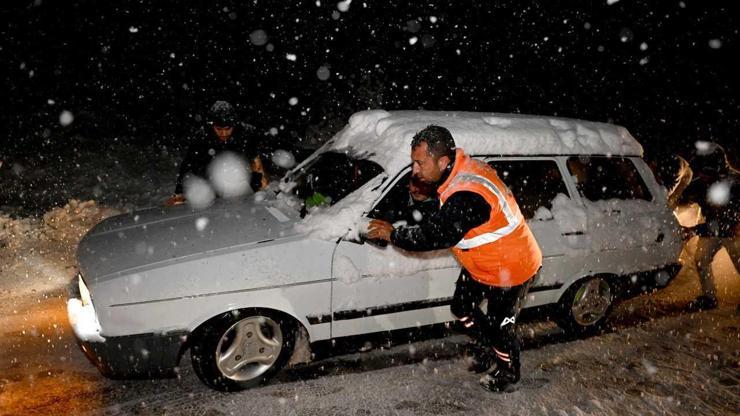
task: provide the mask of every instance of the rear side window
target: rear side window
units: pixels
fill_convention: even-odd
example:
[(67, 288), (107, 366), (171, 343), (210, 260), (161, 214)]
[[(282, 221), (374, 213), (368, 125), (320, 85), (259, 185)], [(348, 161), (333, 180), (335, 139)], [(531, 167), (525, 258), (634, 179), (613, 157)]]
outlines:
[(575, 181), (580, 194), (591, 201), (595, 201), (611, 199), (640, 199), (649, 201), (653, 199), (647, 187), (632, 161), (626, 158), (610, 157), (570, 157), (567, 166)]
[(497, 171), (499, 177), (511, 190), (525, 219), (529, 219), (533, 217), (536, 210), (540, 207), (552, 208), (552, 202), (558, 193), (568, 195), (567, 189), (563, 181), (562, 176), (555, 161), (549, 160), (492, 160), (487, 163)]

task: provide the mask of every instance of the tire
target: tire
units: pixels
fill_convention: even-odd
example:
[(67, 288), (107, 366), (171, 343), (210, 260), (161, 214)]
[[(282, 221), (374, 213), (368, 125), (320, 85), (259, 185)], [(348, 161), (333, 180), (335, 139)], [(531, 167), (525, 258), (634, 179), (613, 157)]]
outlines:
[(559, 301), (556, 321), (561, 328), (570, 334), (584, 336), (603, 332), (609, 314), (614, 304), (616, 293), (616, 287), (608, 278), (601, 276), (596, 276), (580, 280), (568, 289)]
[(226, 313), (206, 323), (195, 334), (195, 339), (191, 346), (191, 360), (195, 373), (207, 386), (220, 391), (238, 391), (264, 384), (282, 368), (291, 356), (295, 342), (296, 327), (291, 318), (276, 313), (254, 310), (243, 310)]

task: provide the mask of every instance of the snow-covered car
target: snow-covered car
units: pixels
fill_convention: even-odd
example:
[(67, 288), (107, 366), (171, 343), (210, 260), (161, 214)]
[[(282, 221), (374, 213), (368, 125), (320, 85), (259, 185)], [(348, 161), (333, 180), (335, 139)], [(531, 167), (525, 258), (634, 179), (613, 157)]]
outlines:
[(219, 199), (203, 210), (188, 206), (160, 207), (113, 217), (98, 224), (84, 237), (78, 248), (79, 276), (74, 280), (68, 306), (69, 319), (86, 356), (107, 376), (122, 377), (172, 373), (188, 348), (196, 374), (211, 388), (234, 391), (267, 381), (289, 360), (299, 333), (311, 343), (351, 336), (451, 322), (449, 306), (460, 268), (448, 250), (413, 253), (363, 240), (367, 220), (408, 200), (411, 137), (430, 123), (448, 127), (460, 148), (492, 165), (513, 192), (544, 253), (543, 267), (526, 300), (526, 308), (549, 306), (564, 329), (585, 332), (602, 326), (614, 302), (627, 294), (664, 285), (676, 274), (681, 243), (677, 221), (666, 205), (666, 197), (641, 157), (642, 147), (622, 126), (550, 117), (480, 113), (371, 110), (354, 114), (345, 128), (294, 169), (273, 190), (235, 199)]

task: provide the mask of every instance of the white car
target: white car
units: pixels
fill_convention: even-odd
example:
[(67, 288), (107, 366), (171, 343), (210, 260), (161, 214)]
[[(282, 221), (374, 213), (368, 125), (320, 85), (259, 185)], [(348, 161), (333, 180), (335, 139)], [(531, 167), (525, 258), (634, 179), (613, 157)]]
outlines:
[(601, 327), (615, 299), (638, 291), (663, 286), (676, 274), (681, 243), (677, 221), (666, 205), (666, 197), (643, 160), (641, 145), (621, 126), (549, 117), (500, 114), (371, 110), (354, 114), (345, 128), (292, 171), (273, 190), (231, 200), (220, 199), (204, 210), (188, 206), (160, 207), (109, 218), (94, 227), (78, 245), (79, 274), (73, 283), (68, 306), (69, 318), (83, 351), (105, 376), (117, 377), (168, 374), (177, 366), (185, 350), (190, 349), (194, 371), (207, 385), (220, 390), (239, 390), (267, 381), (289, 360), (299, 332), (312, 342), (453, 321), (449, 306), (460, 268), (448, 250), (420, 253), (405, 252), (390, 245), (382, 247), (362, 239), (368, 219), (407, 203), (411, 136), (431, 123), (449, 128), (459, 148), (491, 164), (513, 192), (544, 254), (543, 268), (526, 301), (526, 308), (548, 306), (556, 312), (556, 320), (567, 330), (586, 331)]

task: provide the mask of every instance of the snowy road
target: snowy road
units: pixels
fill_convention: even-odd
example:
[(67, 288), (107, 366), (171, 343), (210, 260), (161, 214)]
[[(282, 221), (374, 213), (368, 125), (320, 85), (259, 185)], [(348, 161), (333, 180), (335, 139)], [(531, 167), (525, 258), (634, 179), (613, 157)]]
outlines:
[(226, 395), (212, 391), (201, 384), (189, 367), (189, 357), (184, 357), (179, 379), (118, 381), (105, 379), (88, 363), (77, 347), (66, 320), (63, 290), (20, 295), (4, 294), (0, 317), (0, 415), (23, 414), (189, 414), (200, 415), (241, 414), (286, 415), (433, 415), (490, 414), (580, 415), (587, 414), (693, 414), (716, 415), (735, 414), (740, 407), (740, 319), (736, 307), (740, 293), (740, 281), (722, 252), (715, 262), (721, 306), (719, 310), (690, 314), (682, 308), (698, 291), (696, 277), (688, 267), (661, 293), (628, 301), (614, 312), (615, 332), (583, 340), (567, 339), (549, 324), (535, 322), (523, 326), (524, 348), (523, 358), (525, 379), (519, 391), (498, 396), (479, 389), (476, 376), (468, 373), (459, 351), (466, 338), (459, 336), (424, 340), (366, 352), (351, 352), (284, 371), (268, 386)]

